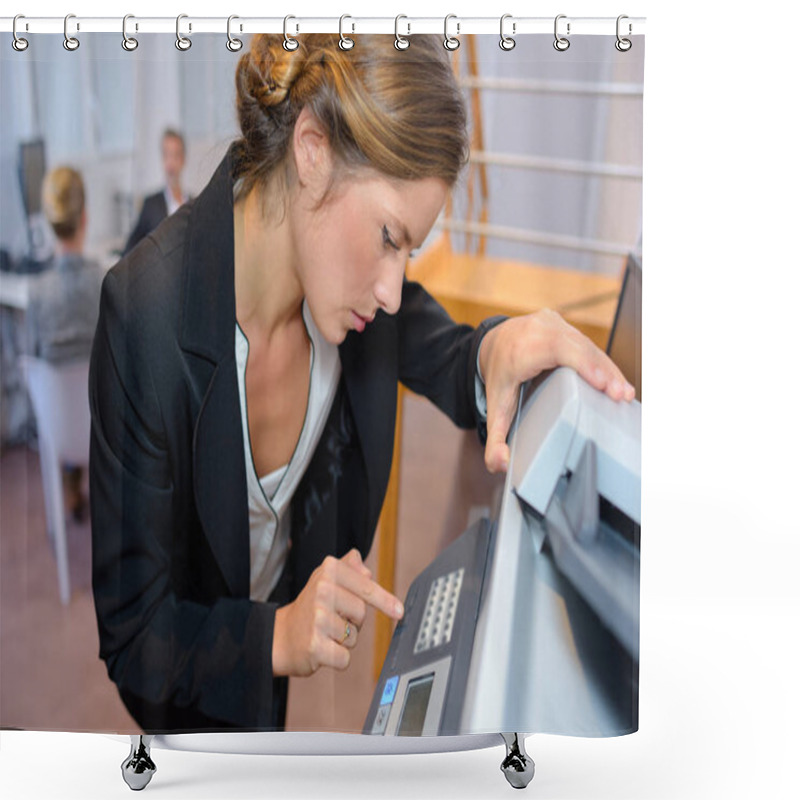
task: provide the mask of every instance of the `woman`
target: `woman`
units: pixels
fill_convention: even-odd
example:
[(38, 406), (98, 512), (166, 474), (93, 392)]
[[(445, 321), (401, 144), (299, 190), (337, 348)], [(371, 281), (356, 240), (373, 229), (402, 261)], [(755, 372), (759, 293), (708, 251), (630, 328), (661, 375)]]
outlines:
[[(84, 185), (80, 173), (66, 165), (47, 172), (42, 185), (42, 205), (44, 213), (56, 237), (56, 256), (54, 266), (32, 283), (26, 315), (30, 354), (53, 363), (89, 360), (97, 320), (103, 272), (96, 262), (86, 259), (83, 254), (87, 228)], [(84, 521), (87, 511), (86, 499), (82, 491), (82, 468), (65, 466), (64, 476), (67, 504), (75, 520)]]
[(128, 709), (146, 731), (282, 728), (288, 675), (308, 676), (321, 666), (347, 667), (369, 605), (399, 620), (401, 602), (375, 583), (362, 560), (371, 546), (390, 471), (398, 379), (429, 397), (461, 427), (480, 427), (478, 353), (488, 407), (487, 466), (502, 469), (509, 456), (504, 442), (519, 382), (556, 363), (570, 364), (617, 399), (630, 395), (618, 370), (584, 338), (553, 314), (506, 321), (489, 320), (477, 329), (455, 324), (418, 284), (404, 281), (405, 260), (429, 232), (465, 160), (467, 142), (464, 104), (440, 42), (419, 36), (406, 54), (395, 51), (390, 37), (360, 36), (354, 49), (343, 54), (335, 36), (307, 35), (296, 52), (287, 53), (279, 36), (257, 35), (236, 69), (237, 101), (242, 133), (199, 198), (175, 214), (111, 272), (105, 282), (91, 371), (93, 581), (102, 655)]

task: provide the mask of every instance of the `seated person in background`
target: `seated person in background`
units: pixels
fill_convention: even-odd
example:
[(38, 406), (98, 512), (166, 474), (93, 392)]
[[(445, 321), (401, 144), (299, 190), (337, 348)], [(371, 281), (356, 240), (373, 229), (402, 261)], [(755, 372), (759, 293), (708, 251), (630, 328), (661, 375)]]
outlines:
[(137, 243), (151, 232), (167, 217), (176, 211), (188, 198), (181, 188), (180, 180), (185, 161), (185, 143), (182, 135), (174, 129), (166, 129), (162, 135), (161, 148), (162, 162), (167, 186), (162, 190), (145, 198), (138, 220), (126, 243), (123, 254), (127, 254)]
[[(47, 173), (43, 183), (43, 211), (56, 236), (56, 255), (54, 266), (32, 284), (26, 316), (29, 340), (29, 353), (53, 363), (89, 359), (98, 315), (103, 272), (99, 265), (83, 256), (87, 225), (84, 185), (80, 173), (69, 167), (58, 167)], [(82, 471), (78, 468), (65, 471), (66, 494), (69, 507), (76, 520), (86, 517), (86, 501), (80, 490)]]

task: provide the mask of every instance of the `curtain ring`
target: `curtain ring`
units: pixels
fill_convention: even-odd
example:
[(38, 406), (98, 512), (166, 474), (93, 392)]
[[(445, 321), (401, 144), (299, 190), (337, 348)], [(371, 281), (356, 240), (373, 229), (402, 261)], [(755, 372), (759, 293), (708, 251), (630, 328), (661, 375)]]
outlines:
[[(404, 37), (399, 34), (399, 21), (402, 19), (407, 19), (407, 15), (398, 15), (395, 19), (395, 39), (394, 46), (399, 51), (407, 50), (410, 45), (410, 42), (408, 38)], [(410, 26), (407, 22), (408, 33), (410, 34)]]
[[(507, 51), (513, 50), (516, 44), (515, 40), (510, 36), (505, 35), (504, 30), (504, 23), (507, 18), (512, 18), (512, 14), (505, 14), (501, 16), (500, 25), (500, 40), (499, 45), (502, 50)], [(512, 21), (512, 33), (516, 33), (516, 24)]]
[[(187, 18), (188, 14), (178, 14), (176, 21), (176, 38), (175, 47), (181, 51), (187, 51), (192, 45), (192, 40), (182, 35), (180, 31), (180, 25), (181, 19)], [(191, 23), (189, 28), (191, 32)]]
[(13, 18), (12, 29), (13, 36), (12, 47), (18, 52), (22, 52), (26, 50), (29, 45), (28, 40), (17, 35), (17, 21), (20, 19), (25, 19), (25, 15), (18, 14)]
[[(630, 39), (621, 37), (620, 32), (620, 24), (622, 19), (629, 19), (627, 15), (621, 15), (617, 18), (616, 27), (616, 38), (615, 47), (620, 52), (626, 52), (631, 49), (632, 43)], [(628, 34), (630, 35), (632, 31), (630, 22), (628, 25)]]
[[(345, 36), (342, 32), (342, 25), (346, 19), (354, 19), (348, 14), (343, 14), (339, 19), (339, 50), (351, 50), (355, 47), (355, 43), (349, 36)], [(355, 32), (356, 27), (353, 23), (353, 32)]]
[[(454, 51), (458, 49), (460, 45), (460, 41), (455, 37), (450, 37), (448, 34), (448, 23), (450, 19), (457, 19), (457, 15), (453, 14), (449, 14), (445, 17), (444, 26), (444, 39), (443, 44), (446, 49), (450, 51)], [(457, 22), (456, 25), (456, 33), (458, 33), (461, 25)]]
[[(126, 28), (128, 19), (134, 19), (134, 15), (130, 14), (126, 14), (123, 18), (122, 27), (122, 41), (121, 45), (124, 50), (131, 52), (137, 49), (139, 43), (136, 38), (128, 36)], [(138, 30), (138, 23), (135, 28)]]
[[(554, 48), (560, 52), (566, 51), (570, 45), (570, 41), (565, 37), (560, 36), (558, 30), (558, 24), (560, 19), (567, 19), (566, 15), (562, 14), (556, 15), (554, 26), (554, 36), (555, 34)], [(567, 21), (567, 36), (570, 32), (570, 23)]]
[(236, 15), (232, 15), (228, 17), (227, 26), (227, 38), (226, 47), (231, 52), (237, 52), (243, 47), (243, 42), (239, 39), (232, 36), (231, 31), (231, 21), (240, 18)]
[(283, 45), (284, 49), (290, 52), (296, 50), (299, 46), (299, 42), (288, 34), (287, 29), (288, 21), (296, 19), (294, 16), (288, 15), (284, 19), (283, 34), (284, 32), (284, 40)]
[[(77, 16), (74, 14), (66, 14), (64, 21), (64, 39), (63, 46), (66, 50), (71, 51), (77, 50), (80, 44), (79, 40), (75, 37), (68, 36), (68, 20)], [(79, 25), (76, 29), (79, 30)]]
[[(343, 33), (343, 23), (345, 19), (352, 19), (351, 15), (345, 14), (340, 17), (339, 26), (339, 33), (340, 39), (338, 44), (340, 49), (344, 51), (347, 51), (353, 48), (355, 43), (353, 39), (348, 37), (345, 37)], [(352, 28), (355, 29), (354, 23)]]

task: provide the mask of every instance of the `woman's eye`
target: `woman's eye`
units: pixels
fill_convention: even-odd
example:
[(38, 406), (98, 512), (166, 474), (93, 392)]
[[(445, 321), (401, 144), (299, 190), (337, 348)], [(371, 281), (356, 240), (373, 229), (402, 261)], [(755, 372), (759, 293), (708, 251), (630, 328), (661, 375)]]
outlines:
[(383, 241), (384, 245), (390, 247), (396, 251), (399, 251), (400, 249), (399, 245), (393, 240), (390, 234), (386, 225), (384, 225), (382, 229), (383, 237)]

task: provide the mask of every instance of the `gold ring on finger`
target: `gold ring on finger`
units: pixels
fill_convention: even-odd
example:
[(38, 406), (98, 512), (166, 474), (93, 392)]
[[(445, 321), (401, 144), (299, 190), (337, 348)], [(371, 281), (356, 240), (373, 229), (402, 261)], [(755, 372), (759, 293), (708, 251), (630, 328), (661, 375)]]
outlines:
[(344, 636), (339, 640), (339, 644), (343, 644), (349, 637), (351, 633), (351, 626), (349, 622), (346, 622)]

